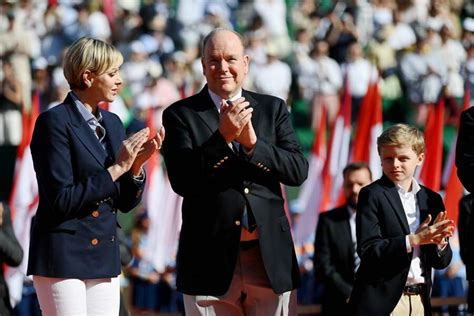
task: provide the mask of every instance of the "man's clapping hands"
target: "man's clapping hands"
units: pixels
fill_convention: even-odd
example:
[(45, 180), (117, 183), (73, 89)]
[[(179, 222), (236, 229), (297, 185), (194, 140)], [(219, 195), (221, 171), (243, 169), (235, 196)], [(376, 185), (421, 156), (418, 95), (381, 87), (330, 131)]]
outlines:
[(227, 143), (229, 143), (235, 140), (243, 146), (247, 150), (251, 150), (255, 146), (257, 139), (251, 120), (253, 109), (245, 98), (243, 97), (231, 102), (229, 102), (222, 100), (221, 103), (219, 130)]

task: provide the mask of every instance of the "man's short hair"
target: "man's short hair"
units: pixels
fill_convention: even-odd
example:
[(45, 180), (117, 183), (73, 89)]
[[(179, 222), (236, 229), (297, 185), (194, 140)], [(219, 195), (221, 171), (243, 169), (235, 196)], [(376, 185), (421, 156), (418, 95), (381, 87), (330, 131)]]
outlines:
[(64, 75), (69, 84), (71, 89), (85, 89), (86, 87), (82, 77), (83, 73), (88, 70), (98, 75), (101, 75), (116, 65), (119, 66), (123, 63), (123, 56), (115, 47), (103, 41), (87, 37), (83, 37), (73, 43), (67, 50), (63, 63), (63, 67)]
[(372, 180), (372, 173), (367, 163), (363, 162), (355, 162), (348, 164), (343, 170), (343, 176), (344, 178), (350, 173), (358, 170), (365, 169), (367, 170), (369, 174), (370, 180)]
[(214, 37), (214, 35), (218, 33), (223, 31), (227, 31), (235, 34), (239, 39), (242, 45), (243, 48), (244, 46), (244, 41), (242, 36), (237, 32), (233, 30), (221, 27), (214, 29), (205, 36), (202, 41), (201, 50), (201, 56), (204, 57), (206, 46), (210, 39)]
[(425, 152), (425, 145), (423, 133), (415, 127), (404, 124), (395, 124), (384, 131), (377, 139), (377, 146), (379, 154), (382, 147), (387, 146), (401, 146), (406, 145), (411, 146), (414, 152), (418, 155)]

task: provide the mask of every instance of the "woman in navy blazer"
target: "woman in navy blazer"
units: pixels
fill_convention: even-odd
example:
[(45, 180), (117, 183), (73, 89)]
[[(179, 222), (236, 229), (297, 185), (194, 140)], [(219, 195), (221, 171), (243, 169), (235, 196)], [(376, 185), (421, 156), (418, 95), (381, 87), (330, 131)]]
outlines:
[(117, 211), (127, 212), (133, 209), (140, 201), (146, 177), (141, 166), (161, 145), (164, 135), (164, 130), (150, 139), (148, 127), (125, 139), (124, 126), (116, 115), (99, 108), (98, 104), (103, 101), (113, 102), (123, 81), (118, 70), (124, 60), (119, 51), (105, 42), (89, 38), (81, 38), (68, 49), (64, 61), (64, 74), (72, 90), (61, 104), (41, 114), (37, 120), (31, 145), (31, 149), (39, 188), (39, 205), (32, 229), (29, 254), (28, 274), (32, 275), (43, 315), (119, 315), (119, 281), (120, 268), (119, 245), (116, 237), (117, 225)]

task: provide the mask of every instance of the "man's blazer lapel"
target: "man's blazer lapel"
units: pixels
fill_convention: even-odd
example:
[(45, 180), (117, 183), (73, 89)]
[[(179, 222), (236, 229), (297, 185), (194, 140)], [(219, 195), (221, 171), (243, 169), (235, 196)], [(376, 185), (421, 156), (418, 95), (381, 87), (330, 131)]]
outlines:
[(64, 103), (68, 104), (67, 108), (69, 112), (70, 116), (71, 124), (73, 132), (76, 134), (78, 140), (83, 143), (83, 144), (96, 160), (102, 165), (104, 165), (107, 157), (107, 154), (98, 140), (96, 136), (75, 106), (74, 102), (69, 94)]
[(259, 122), (261, 110), (258, 106), (258, 101), (253, 98), (247, 91), (243, 90), (242, 94), (245, 98), (250, 104), (250, 105), (253, 109), (252, 115), (252, 119), (251, 119), (253, 127), (257, 135), (258, 135)]
[[(208, 92), (207, 84), (200, 92), (198, 96), (199, 100), (198, 104), (196, 104), (195, 109), (197, 113), (204, 123), (208, 126), (209, 130), (213, 133), (218, 129), (219, 125), (219, 113), (210, 96)], [(244, 90), (241, 95), (251, 104), (249, 105), (255, 109), (252, 113), (252, 124), (255, 130), (257, 130), (260, 116), (260, 111), (256, 110), (258, 103), (248, 92)]]
[(194, 107), (198, 115), (206, 126), (208, 126), (209, 130), (213, 133), (218, 129), (219, 125), (219, 115), (218, 111), (211, 98), (208, 92), (207, 84), (200, 92), (198, 96), (198, 102)]
[(400, 224), (403, 229), (405, 234), (409, 234), (410, 232), (408, 223), (405, 212), (398, 193), (396, 186), (388, 179), (383, 176), (381, 180), (384, 185), (385, 191), (384, 189), (384, 194), (387, 198), (390, 204), (398, 219)]

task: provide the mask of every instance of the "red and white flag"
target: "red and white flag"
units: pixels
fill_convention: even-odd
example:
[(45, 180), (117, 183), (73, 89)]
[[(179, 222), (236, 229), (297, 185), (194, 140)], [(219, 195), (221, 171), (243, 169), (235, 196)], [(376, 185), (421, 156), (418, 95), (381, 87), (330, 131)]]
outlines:
[(439, 193), (441, 187), (443, 148), (443, 139), (444, 117), (445, 102), (443, 98), (440, 98), (436, 106), (430, 106), (429, 111), (426, 128), (424, 134), (426, 148), (425, 151), (425, 158), (420, 170), (419, 177), (420, 182), (427, 187)]
[(445, 189), (444, 200), (448, 218), (453, 220), (455, 224), (455, 228), (457, 226), (459, 210), (459, 202), (463, 195), (464, 190), (462, 185), (460, 181), (457, 176), (457, 169), (455, 165), (456, 139), (454, 139), (452, 143), (451, 149), (448, 157), (443, 174), (443, 178), (442, 182)]
[(322, 188), (322, 172), (326, 156), (326, 135), (327, 121), (326, 114), (323, 107), (322, 115), (315, 134), (311, 152), (308, 160), (309, 164), (308, 177), (302, 185), (297, 199), (292, 207), (301, 214), (298, 221), (293, 227), (294, 241), (296, 245), (303, 245), (311, 239), (315, 233), (321, 200)]
[(343, 180), (342, 171), (347, 164), (349, 159), (349, 152), (351, 137), (351, 112), (352, 106), (351, 97), (346, 84), (345, 90), (342, 97), (341, 106), (331, 129), (331, 133), (328, 150), (328, 155), (323, 168), (322, 177), (323, 185), (322, 190), (322, 200), (319, 207), (320, 211), (326, 211), (342, 204), (344, 199), (342, 188)]
[[(178, 243), (181, 224), (181, 213), (182, 197), (178, 195), (172, 190), (171, 185), (167, 176), (161, 165), (160, 155), (156, 152), (148, 161), (146, 166), (147, 174), (147, 180), (143, 200), (150, 223), (147, 235), (147, 247), (145, 254), (147, 261), (151, 262), (156, 270), (161, 273), (165, 271), (166, 267), (174, 262)], [(148, 109), (147, 125), (150, 129), (150, 135), (155, 135), (156, 131), (154, 127), (154, 108)]]
[(150, 168), (150, 160), (147, 167), (147, 186), (144, 195), (143, 201), (146, 208), (150, 224), (147, 236), (147, 247), (145, 254), (147, 261), (151, 262), (156, 270), (161, 273), (165, 271), (167, 266), (174, 261), (178, 243), (181, 224), (181, 213), (182, 197), (178, 196), (172, 189), (168, 178), (160, 164), (157, 156), (155, 167)]
[(24, 254), (23, 259), (19, 267), (7, 267), (5, 274), (6, 281), (10, 294), (10, 300), (13, 307), (20, 302), (22, 297), (23, 282), (26, 275), (29, 248), (31, 219), (36, 213), (39, 199), (38, 188), (30, 148), (29, 147), (36, 120), (39, 114), (40, 105), (38, 92), (34, 92), (32, 96), (32, 105), (30, 114), (23, 109), (23, 133), (22, 140), (17, 150), (17, 156), (13, 184), (9, 204), (11, 209), (13, 230), (23, 250)]
[(358, 116), (355, 132), (355, 137), (353, 141), (352, 150), (351, 161), (357, 162), (358, 161), (367, 163), (372, 173), (373, 179), (377, 179), (381, 177), (382, 173), (377, 147), (377, 139), (381, 134), (383, 130), (382, 111), (382, 100), (378, 85), (378, 77), (369, 84), (367, 93), (362, 103)]

